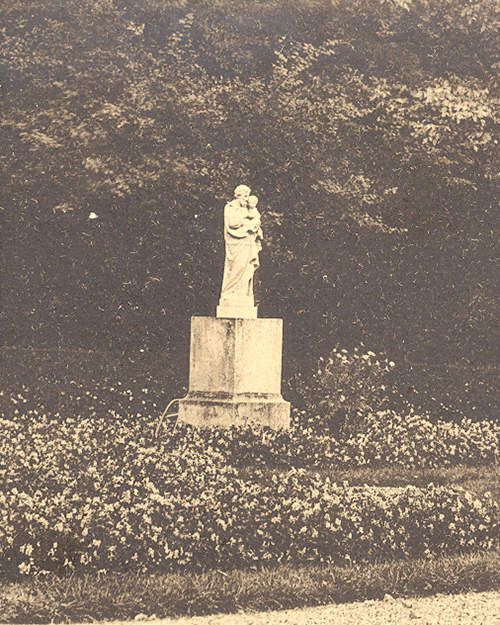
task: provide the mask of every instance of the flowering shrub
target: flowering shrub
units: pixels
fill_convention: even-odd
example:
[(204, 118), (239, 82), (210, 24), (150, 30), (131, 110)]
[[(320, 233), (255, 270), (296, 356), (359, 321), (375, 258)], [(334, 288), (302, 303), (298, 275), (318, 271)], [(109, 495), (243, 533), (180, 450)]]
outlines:
[[(166, 421), (156, 437), (159, 396), (147, 388), (131, 388), (102, 383), (89, 388), (74, 381), (68, 386), (59, 385), (60, 397), (49, 398), (60, 410), (51, 410), (27, 385), (10, 392), (0, 391), (0, 576), (12, 576), (47, 571), (197, 568), (246, 566), (266, 562), (357, 561), (369, 558), (401, 557), (490, 546), (497, 537), (496, 507), (489, 497), (479, 500), (459, 489), (442, 487), (392, 489), (339, 486), (303, 468), (392, 464), (404, 467), (436, 467), (464, 463), (480, 464), (497, 461), (499, 426), (490, 421), (435, 422), (410, 412), (404, 416), (387, 409), (376, 412), (366, 409), (363, 427), (336, 437), (321, 425), (319, 418), (308, 424), (307, 412), (295, 411), (293, 429), (283, 432), (255, 426), (224, 429), (199, 429), (178, 423), (174, 431)], [(286, 475), (271, 474), (272, 466), (288, 469)], [(243, 478), (242, 467), (253, 466), (252, 474)]]
[(365, 429), (344, 438), (337, 438), (331, 435), (317, 433), (311, 428), (303, 429), (296, 424), (290, 431), (277, 431), (258, 426), (234, 427), (226, 430), (214, 429), (199, 430), (179, 425), (173, 439), (181, 440), (187, 437), (196, 440), (199, 446), (214, 449), (222, 453), (228, 463), (238, 466), (329, 467), (376, 466), (389, 464), (407, 468), (420, 467), (435, 468), (459, 464), (478, 465), (497, 462), (499, 454), (499, 425), (490, 421), (473, 422), (467, 418), (458, 423), (441, 420), (433, 422), (426, 418), (412, 413), (402, 416), (390, 410), (367, 414), (365, 418)]
[[(294, 468), (282, 476), (256, 471), (244, 480), (227, 458), (234, 458), (238, 448), (249, 455), (250, 443), (260, 440), (261, 458), (278, 446), (292, 456), (294, 431), (291, 435), (254, 430), (252, 440), (248, 431), (241, 432), (239, 448), (235, 431), (201, 431), (183, 426), (172, 436), (164, 436), (157, 442), (145, 419), (78, 418), (27, 414), (0, 421), (0, 575), (7, 576), (69, 570), (172, 570), (180, 567), (203, 568), (230, 568), (268, 562), (303, 562), (311, 560), (326, 562), (360, 561), (369, 558), (403, 557), (489, 547), (497, 537), (496, 506), (488, 496), (478, 500), (461, 489), (442, 487), (391, 489), (339, 486), (314, 473)], [(341, 452), (332, 445), (332, 454)]]
[(46, 375), (40, 375), (33, 386), (20, 382), (11, 382), (8, 386), (8, 390), (0, 390), (0, 419), (30, 413), (36, 418), (44, 413), (57, 415), (72, 416), (76, 415), (92, 418), (96, 415), (113, 419), (118, 415), (126, 415), (131, 418), (137, 418), (159, 414), (172, 395), (165, 394), (162, 382), (150, 379), (129, 379), (126, 385), (119, 380), (102, 377), (97, 380), (90, 380), (85, 383), (71, 378)]
[(442, 466), (449, 466), (459, 463), (475, 465), (498, 461), (500, 427), (492, 421), (482, 421), (474, 422), (469, 419), (464, 419), (458, 423), (441, 420), (433, 422), (426, 418), (415, 414), (399, 415), (390, 409), (367, 415), (364, 431), (357, 433), (343, 442), (344, 461), (360, 465), (391, 464), (406, 467), (422, 466), (435, 468)]
[[(213, 449), (222, 454), (226, 462), (235, 466), (289, 467), (354, 466), (377, 466), (387, 464), (408, 468), (419, 467), (437, 468), (459, 464), (480, 465), (498, 461), (500, 427), (496, 422), (488, 420), (474, 422), (469, 419), (453, 422), (440, 419), (433, 421), (410, 410), (404, 415), (387, 409), (375, 412), (368, 410), (363, 418), (363, 428), (336, 436), (321, 426), (321, 416), (309, 420), (307, 410), (293, 410), (292, 427), (289, 431), (279, 431), (253, 425), (223, 429), (194, 429), (179, 423), (173, 435), (169, 432), (170, 423), (165, 423), (160, 432), (163, 443), (173, 449), (188, 442), (200, 449)], [(41, 426), (50, 413), (55, 420), (67, 420), (79, 415), (74, 421), (78, 427), (87, 420), (103, 423), (105, 427), (113, 427), (117, 420), (131, 428), (127, 438), (139, 427), (140, 436), (152, 446), (162, 400), (158, 393), (148, 388), (125, 388), (120, 384), (97, 384), (89, 388), (72, 380), (69, 387), (61, 385), (59, 392), (59, 411), (50, 410), (56, 399), (46, 398), (42, 401), (30, 388), (23, 386), (10, 393), (0, 390), (0, 419), (22, 423), (36, 422)]]
[(316, 370), (305, 379), (301, 374), (296, 374), (290, 384), (299, 401), (303, 405), (304, 411), (298, 415), (298, 423), (302, 428), (308, 427), (319, 433), (344, 434), (359, 430), (367, 413), (385, 407), (389, 397), (389, 390), (392, 386), (388, 380), (390, 373), (395, 367), (395, 363), (384, 356), (361, 348), (356, 347), (350, 352), (346, 349), (333, 349), (327, 358), (319, 358)]

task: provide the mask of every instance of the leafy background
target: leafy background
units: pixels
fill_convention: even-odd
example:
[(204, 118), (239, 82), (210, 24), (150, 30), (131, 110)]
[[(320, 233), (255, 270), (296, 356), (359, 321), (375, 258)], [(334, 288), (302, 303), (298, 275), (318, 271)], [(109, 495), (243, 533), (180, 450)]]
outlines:
[[(493, 262), (498, 235), (495, 217), (495, 71), (497, 67), (495, 5), (488, 0), (327, 0), (246, 2), (239, 0), (41, 0), (36, 3), (2, 1), (0, 165), (6, 176), (0, 188), (2, 213), (2, 328), (4, 355), (23, 348), (9, 363), (27, 359), (34, 349), (98, 350), (141, 366), (160, 366), (166, 359), (175, 372), (177, 386), (185, 385), (190, 314), (212, 315), (218, 298), (223, 264), (222, 209), (236, 184), (246, 182), (260, 198), (266, 244), (262, 252), (258, 293), (261, 315), (285, 318), (285, 378), (311, 370), (317, 358), (337, 344), (348, 348), (362, 343), (398, 362), (400, 390), (411, 400), (430, 408), (444, 401), (452, 413), (488, 417), (495, 411), (495, 278)], [(74, 350), (76, 368), (82, 353)]]

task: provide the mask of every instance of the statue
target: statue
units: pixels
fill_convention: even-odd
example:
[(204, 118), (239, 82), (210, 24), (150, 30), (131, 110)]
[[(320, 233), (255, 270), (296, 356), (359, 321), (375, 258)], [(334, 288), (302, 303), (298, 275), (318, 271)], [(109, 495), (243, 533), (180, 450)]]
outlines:
[(258, 315), (254, 303), (253, 284), (255, 271), (259, 266), (259, 253), (262, 248), (261, 242), (263, 237), (260, 214), (257, 208), (258, 198), (252, 194), (249, 187), (245, 185), (238, 185), (234, 192), (234, 199), (226, 204), (224, 214), (225, 264), (220, 300), (217, 312), (217, 317), (246, 318), (254, 318)]
[(192, 316), (191, 322), (189, 385), (188, 395), (179, 400), (179, 421), (201, 427), (213, 427), (248, 426), (251, 422), (278, 429), (290, 427), (290, 404), (281, 397), (283, 324), (280, 318), (257, 318), (257, 308), (254, 303), (253, 284), (254, 274), (259, 265), (259, 255), (262, 245), (263, 236), (257, 198), (246, 185), (239, 185), (234, 192), (234, 198), (224, 206), (225, 261), (220, 300), (215, 316)]

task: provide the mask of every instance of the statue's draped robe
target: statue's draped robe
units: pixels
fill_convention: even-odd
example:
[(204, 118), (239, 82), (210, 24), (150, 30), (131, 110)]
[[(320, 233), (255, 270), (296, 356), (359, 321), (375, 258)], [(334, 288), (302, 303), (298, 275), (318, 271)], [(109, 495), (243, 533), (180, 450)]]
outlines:
[(260, 247), (256, 237), (256, 232), (249, 232), (249, 229), (257, 229), (260, 225), (260, 218), (247, 219), (248, 210), (245, 206), (241, 206), (239, 200), (234, 200), (225, 205), (224, 218), (225, 257), (224, 273), (221, 294), (221, 299), (232, 299), (251, 298), (253, 305), (253, 275), (259, 264), (258, 254)]

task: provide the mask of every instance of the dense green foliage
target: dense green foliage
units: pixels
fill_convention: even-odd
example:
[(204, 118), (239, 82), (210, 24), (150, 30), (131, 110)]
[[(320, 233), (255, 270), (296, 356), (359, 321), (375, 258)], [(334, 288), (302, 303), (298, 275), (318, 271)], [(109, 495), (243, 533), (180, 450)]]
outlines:
[[(144, 371), (145, 363), (134, 364), (120, 363), (119, 371), (112, 357), (96, 362), (96, 353), (81, 351), (61, 354), (62, 364), (52, 355), (50, 372), (44, 366), (44, 356), (32, 350), (25, 350), (22, 368), (11, 358), (0, 393), (0, 417), (6, 425), (13, 418), (27, 424), (45, 420), (48, 415), (78, 421), (127, 419), (154, 445), (154, 438), (169, 439), (173, 448), (188, 441), (197, 449), (212, 449), (223, 455), (228, 464), (239, 467), (252, 466), (288, 468), (293, 467), (353, 468), (380, 466), (398, 466), (402, 468), (440, 468), (459, 465), (478, 466), (499, 461), (499, 425), (494, 421), (465, 419), (450, 421), (445, 410), (438, 414), (439, 418), (421, 414), (400, 398), (400, 411), (388, 407), (399, 399), (389, 392), (385, 376), (393, 372), (392, 361), (379, 360), (373, 352), (332, 352), (331, 358), (320, 360), (320, 366), (309, 381), (298, 375), (293, 381), (300, 387), (294, 391), (305, 408), (292, 407), (292, 428), (287, 431), (252, 426), (223, 429), (198, 429), (177, 424), (172, 431), (175, 403), (169, 410), (170, 416), (161, 414), (172, 391), (171, 380), (155, 378)], [(88, 376), (93, 363), (95, 376)], [(161, 368), (168, 372), (167, 362)], [(87, 377), (80, 374), (86, 369)]]
[(180, 424), (174, 429), (166, 422), (159, 429), (149, 415), (156, 404), (147, 387), (136, 392), (124, 387), (86, 386), (74, 382), (67, 387), (59, 386), (60, 410), (51, 413), (25, 386), (18, 393), (0, 391), (0, 576), (9, 577), (46, 571), (125, 570), (157, 570), (231, 568), (282, 562), (344, 562), (415, 557), (490, 548), (498, 541), (497, 505), (488, 492), (474, 494), (453, 486), (429, 484), (399, 488), (339, 485), (322, 469), (397, 466), (404, 468), (439, 467), (469, 463), (475, 466), (497, 463), (499, 429), (492, 421), (452, 423), (431, 421), (415, 415), (399, 416), (390, 412), (366, 416), (364, 430), (339, 439), (298, 412), (292, 431), (275, 431), (264, 428), (198, 429)]
[(339, 486), (323, 476), (299, 468), (269, 476), (257, 471), (243, 478), (220, 452), (184, 435), (173, 444), (168, 439), (153, 445), (140, 420), (73, 419), (43, 416), (36, 420), (27, 416), (1, 422), (0, 505), (0, 577), (49, 571), (66, 572), (74, 570), (174, 570), (180, 568), (237, 568), (266, 563), (345, 562), (421, 556), (491, 548), (498, 538), (497, 507), (489, 494), (479, 498), (460, 489), (445, 486), (409, 487), (402, 489)]
[(489, 337), (493, 327), (493, 205), (495, 19), (491, 0), (327, 0), (251, 2), (220, 0), (45, 0), (35, 3), (6, 0), (2, 3), (2, 65), (3, 121), (0, 131), (0, 164), (6, 175), (0, 191), (4, 231), (2, 246), (2, 325), (6, 344), (93, 347), (127, 351), (164, 349), (186, 355), (189, 314), (213, 314), (222, 271), (221, 210), (236, 183), (245, 181), (260, 195), (266, 240), (262, 256), (260, 296), (262, 313), (286, 318), (286, 373), (295, 373), (298, 360), (306, 368), (335, 344), (350, 346), (361, 342), (407, 364), (409, 395), (433, 384), (438, 397), (466, 406), (468, 414), (491, 415), (490, 370), (494, 347)]

